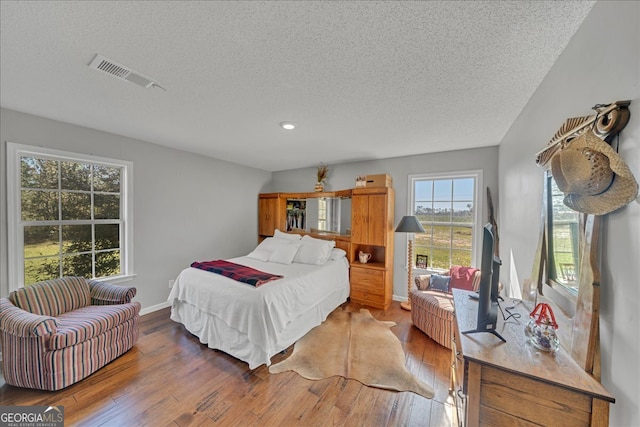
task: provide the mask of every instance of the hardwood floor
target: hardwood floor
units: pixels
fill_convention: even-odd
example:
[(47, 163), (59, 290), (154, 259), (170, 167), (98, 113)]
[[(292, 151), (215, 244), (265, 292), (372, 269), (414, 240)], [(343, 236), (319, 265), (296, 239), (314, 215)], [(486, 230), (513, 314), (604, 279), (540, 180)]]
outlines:
[[(307, 380), (292, 372), (271, 375), (264, 365), (252, 371), (247, 364), (223, 353), (209, 349), (178, 324), (169, 319), (169, 308), (142, 316), (139, 341), (133, 349), (84, 380), (58, 392), (47, 392), (18, 388), (8, 385), (0, 377), (0, 405), (13, 406), (42, 405), (64, 405), (65, 426), (204, 426), (208, 425), (247, 426), (452, 426), (454, 413), (449, 393), (450, 351), (434, 342), (411, 324), (410, 315), (395, 302), (387, 312), (369, 308), (376, 319), (396, 321), (397, 325), (391, 329), (402, 342), (409, 370), (435, 389), (435, 398), (428, 399), (410, 392), (396, 392), (367, 387), (356, 381), (337, 377), (316, 381)], [(285, 355), (276, 355), (271, 363), (277, 363), (290, 355), (291, 347)], [(359, 310), (362, 306), (352, 303), (344, 303), (347, 310)]]

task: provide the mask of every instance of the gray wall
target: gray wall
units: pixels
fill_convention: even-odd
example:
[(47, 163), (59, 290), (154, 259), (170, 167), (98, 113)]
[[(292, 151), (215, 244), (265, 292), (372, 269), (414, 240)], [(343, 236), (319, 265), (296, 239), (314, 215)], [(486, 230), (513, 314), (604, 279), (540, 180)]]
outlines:
[[(469, 170), (483, 170), (483, 203), (481, 208), (483, 221), (487, 220), (486, 186), (490, 188), (495, 209), (498, 205), (498, 146), (491, 147), (402, 157), (331, 165), (327, 184), (324, 189), (328, 191), (354, 188), (356, 176), (387, 173), (392, 177), (395, 194), (395, 225), (408, 211), (408, 175), (424, 173), (436, 173)], [(305, 192), (312, 191), (315, 184), (315, 168), (304, 168), (292, 170), (275, 172), (268, 189), (272, 192)], [(406, 268), (407, 252), (407, 244), (406, 235), (398, 233), (394, 237), (394, 299), (403, 300), (407, 299), (407, 272)]]
[[(630, 99), (631, 120), (621, 134), (619, 151), (636, 177), (640, 177), (640, 2), (605, 2), (601, 1), (596, 4), (501, 143), (500, 148), (500, 239), (503, 262), (510, 253), (515, 261), (513, 267), (506, 261), (504, 279), (516, 273), (520, 283), (531, 275), (534, 253), (538, 239), (541, 209), (543, 170), (535, 165), (535, 153), (544, 147), (566, 118), (592, 114), (591, 107), (596, 104)], [(638, 200), (603, 218), (601, 300), (602, 382), (617, 400), (611, 408), (611, 426), (637, 425), (640, 419), (640, 323), (639, 318), (640, 306), (640, 204)]]
[(181, 270), (196, 260), (227, 258), (246, 254), (254, 248), (257, 240), (257, 195), (271, 178), (271, 173), (111, 134), (42, 118), (1, 108), (0, 113), (0, 255), (0, 296), (8, 295), (7, 249), (6, 141), (125, 160), (133, 162), (134, 256), (134, 271), (137, 277), (124, 284), (138, 287), (137, 299), (147, 311), (166, 301), (169, 291), (168, 282), (176, 277)]

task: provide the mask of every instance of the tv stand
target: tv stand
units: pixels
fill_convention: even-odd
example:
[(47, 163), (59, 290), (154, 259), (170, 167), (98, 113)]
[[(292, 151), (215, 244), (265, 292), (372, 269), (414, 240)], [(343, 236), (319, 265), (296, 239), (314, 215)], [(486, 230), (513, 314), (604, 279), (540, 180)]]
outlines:
[(539, 350), (529, 343), (524, 333), (528, 310), (523, 304), (516, 304), (512, 312), (521, 314), (519, 323), (498, 318), (495, 332), (507, 339), (505, 344), (485, 334), (469, 335), (460, 334), (459, 330), (468, 330), (476, 327), (478, 302), (468, 297), (470, 292), (453, 288), (454, 310), (454, 336), (452, 340), (452, 380), (451, 389), (457, 411), (458, 424), (471, 427), (487, 425), (567, 425), (608, 426), (610, 404), (616, 401), (603, 385), (584, 371), (562, 347), (554, 354)]
[(462, 332), (462, 334), (468, 334), (479, 333), (483, 332), (490, 333), (494, 335), (504, 342), (506, 343), (506, 339), (502, 337), (499, 333), (494, 330), (490, 329), (486, 330), (476, 329), (475, 330), (471, 330)]

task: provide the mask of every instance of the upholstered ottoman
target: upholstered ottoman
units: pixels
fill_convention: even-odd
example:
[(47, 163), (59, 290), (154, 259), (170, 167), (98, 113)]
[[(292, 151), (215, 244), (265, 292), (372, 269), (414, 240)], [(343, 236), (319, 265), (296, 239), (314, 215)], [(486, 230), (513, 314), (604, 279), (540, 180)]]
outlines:
[(453, 297), (451, 293), (451, 288), (458, 288), (477, 291), (480, 283), (480, 270), (473, 268), (452, 266), (446, 275), (449, 279), (446, 288), (439, 286), (437, 290), (432, 286), (436, 275), (423, 275), (415, 277), (416, 288), (412, 288), (409, 296), (411, 303), (411, 316), (413, 324), (440, 345), (451, 348), (451, 340), (453, 336), (453, 324), (454, 318)]

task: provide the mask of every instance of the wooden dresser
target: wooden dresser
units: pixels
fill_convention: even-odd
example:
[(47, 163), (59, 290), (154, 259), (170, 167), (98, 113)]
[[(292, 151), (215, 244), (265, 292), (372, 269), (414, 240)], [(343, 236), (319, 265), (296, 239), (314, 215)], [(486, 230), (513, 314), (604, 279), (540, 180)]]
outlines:
[[(499, 313), (497, 331), (507, 340), (505, 344), (491, 333), (460, 334), (460, 331), (474, 330), (476, 326), (478, 301), (469, 298), (470, 292), (453, 289), (456, 329), (452, 349), (452, 384), (460, 425), (472, 426), (527, 426), (531, 425), (560, 426), (608, 426), (609, 404), (616, 401), (599, 382), (584, 371), (562, 348), (554, 354), (538, 350), (528, 342), (523, 328), (528, 320), (528, 310), (520, 303), (514, 310), (522, 315), (517, 322), (512, 319), (505, 322)], [(503, 308), (514, 304), (508, 299), (500, 304)]]

